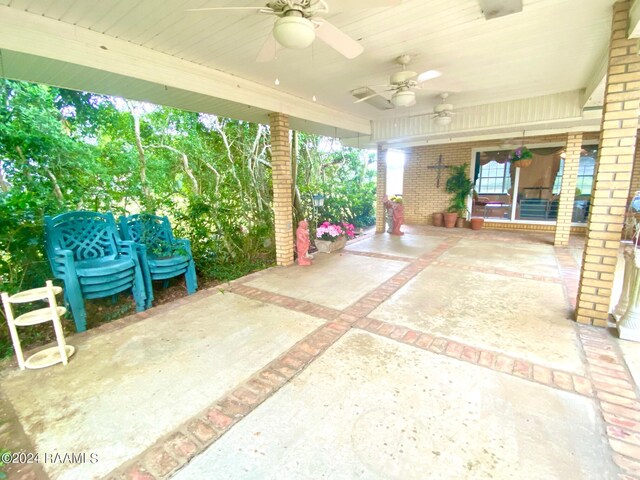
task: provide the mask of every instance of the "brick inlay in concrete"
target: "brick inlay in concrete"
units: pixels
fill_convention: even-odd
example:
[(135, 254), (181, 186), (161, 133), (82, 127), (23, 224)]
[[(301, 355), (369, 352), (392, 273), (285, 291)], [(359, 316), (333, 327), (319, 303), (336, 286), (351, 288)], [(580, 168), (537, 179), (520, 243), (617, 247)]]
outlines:
[[(420, 479), (425, 477), (440, 478), (464, 478), (523, 479), (556, 478), (591, 479), (596, 471), (601, 478), (613, 478), (618, 471), (611, 458), (601, 454), (606, 447), (603, 424), (597, 419), (596, 406), (592, 399), (524, 380), (515, 375), (506, 375), (445, 355), (439, 355), (366, 332), (353, 330), (339, 340), (305, 370), (176, 475), (177, 480), (215, 477), (219, 471), (228, 479), (246, 479), (248, 469), (254, 478), (339, 478), (343, 477)], [(566, 419), (566, 411), (574, 412), (570, 423)]]
[(550, 368), (569, 371), (580, 375), (584, 375), (584, 367), (570, 312), (565, 299), (562, 287), (558, 282), (549, 282), (485, 272), (474, 266), (469, 269), (444, 265), (438, 260), (418, 274), (367, 316), (374, 319), (399, 325), (436, 336), (442, 336), (484, 349), (504, 352), (511, 356), (525, 359), (533, 363), (544, 364)]
[[(434, 333), (365, 316), (390, 298), (429, 266), (455, 268), (461, 265), (443, 261), (442, 256), (464, 236), (460, 234), (452, 237), (443, 236), (443, 242), (432, 251), (418, 258), (402, 257), (403, 268), (345, 309), (333, 308), (259, 289), (247, 283), (262, 278), (270, 271), (253, 273), (249, 279), (241, 279), (223, 287), (225, 291), (294, 311), (298, 311), (328, 321), (324, 325), (300, 341), (277, 358), (232, 388), (200, 413), (160, 439), (146, 451), (117, 469), (109, 478), (157, 479), (172, 476), (189, 461), (200, 454), (280, 389), (303, 372), (352, 327), (365, 330), (406, 346), (433, 353), (453, 361), (482, 367), (493, 372), (498, 372), (516, 380), (579, 396), (596, 402), (605, 422), (613, 459), (630, 479), (640, 461), (636, 455), (640, 437), (640, 400), (636, 395), (635, 387), (618, 352), (602, 331), (579, 329), (584, 356), (589, 367), (585, 374), (553, 368), (527, 359)], [(536, 275), (493, 268), (492, 274), (508, 278), (534, 281), (550, 285), (557, 284), (560, 280), (554, 276)], [(556, 250), (562, 281), (565, 287), (576, 268), (568, 250)], [(114, 327), (105, 327), (103, 332), (112, 332), (148, 316), (144, 315), (117, 322)], [(343, 256), (364, 256), (385, 260), (396, 255), (360, 251)], [(468, 272), (486, 273), (483, 266), (465, 265)], [(514, 234), (494, 232), (492, 236), (507, 241)], [(152, 315), (171, 311), (171, 307), (152, 311)], [(217, 290), (198, 294), (203, 297), (218, 294)], [(193, 297), (179, 301), (178, 305), (183, 305), (198, 297)]]
[(458, 359), (468, 363), (479, 365), (496, 371), (512, 375), (551, 387), (589, 397), (593, 396), (592, 382), (587, 377), (560, 370), (551, 369), (525, 360), (494, 351), (479, 348), (443, 337), (428, 334), (401, 326), (388, 323), (369, 320), (371, 321), (356, 322), (353, 326), (381, 336), (385, 337), (426, 350)]
[(592, 386), (598, 400), (611, 447), (614, 453), (613, 458), (617, 465), (626, 473), (630, 475), (638, 475), (640, 471), (640, 449), (639, 445), (640, 423), (640, 399), (635, 385), (620, 352), (605, 329), (583, 326), (578, 328), (579, 335), (584, 349), (590, 374), (592, 379)]
[(109, 475), (116, 477), (120, 475), (132, 479), (142, 469), (150, 479), (166, 478), (185, 465), (196, 453), (200, 453), (212, 442), (216, 440), (294, 377), (304, 370), (309, 364), (342, 336), (350, 328), (350, 324), (342, 321), (329, 322), (311, 334), (222, 397), (196, 417), (191, 419), (178, 428), (178, 433), (173, 433), (161, 438), (145, 452), (120, 467)]
[[(11, 369), (3, 372), (2, 390), (34, 445), (24, 450), (42, 452), (83, 450), (97, 453), (101, 461), (97, 463), (49, 463), (43, 465), (49, 475), (55, 479), (100, 477), (145, 449), (157, 438), (185, 431), (176, 428), (183, 422), (191, 423), (192, 417), (226, 391), (237, 388), (238, 380), (247, 377), (326, 322), (321, 319), (226, 292), (209, 297), (200, 296), (192, 302), (103, 334), (70, 336), (68, 343), (77, 347), (77, 353), (67, 367), (56, 366), (49, 369), (25, 371)], [(167, 456), (154, 457), (167, 468), (176, 453), (172, 450)], [(178, 451), (188, 451), (188, 446), (182, 445)], [(11, 442), (11, 450), (21, 447)]]

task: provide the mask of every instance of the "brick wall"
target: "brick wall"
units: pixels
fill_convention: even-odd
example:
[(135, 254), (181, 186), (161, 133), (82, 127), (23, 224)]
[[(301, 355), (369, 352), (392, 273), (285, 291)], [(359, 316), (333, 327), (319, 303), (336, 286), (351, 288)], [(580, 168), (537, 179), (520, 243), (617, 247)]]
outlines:
[[(405, 155), (404, 182), (403, 196), (405, 208), (405, 223), (410, 224), (432, 224), (432, 213), (446, 211), (451, 197), (445, 190), (445, 184), (448, 177), (448, 170), (442, 170), (440, 181), (440, 187), (436, 188), (437, 176), (437, 170), (427, 168), (436, 164), (440, 155), (443, 154), (443, 163), (447, 165), (459, 165), (465, 163), (471, 164), (472, 158), (472, 149), (499, 145), (499, 140), (457, 143), (439, 145), (428, 145), (404, 149)], [(525, 144), (529, 147), (544, 143), (558, 143), (565, 144), (567, 137), (565, 133), (556, 135), (536, 136), (527, 137)]]
[(621, 234), (632, 175), (634, 158), (636, 154), (636, 142), (640, 101), (640, 62), (637, 39), (627, 39), (630, 1), (622, 1), (614, 4), (603, 115), (599, 151), (594, 182), (586, 245), (584, 253), (578, 294), (576, 318), (579, 323), (607, 326), (614, 274), (620, 243)]
[[(483, 225), (483, 229), (502, 230), (520, 230), (544, 232), (555, 232), (557, 226), (548, 224), (533, 224), (519, 223), (499, 222), (485, 221)], [(585, 235), (586, 231), (586, 226), (570, 226), (570, 233), (573, 235)]]
[[(636, 141), (636, 147), (634, 159), (634, 164), (631, 181), (630, 191), (630, 195), (633, 195), (636, 191), (640, 190), (640, 148), (638, 148), (638, 141)], [(637, 134), (636, 139), (640, 136), (640, 131), (638, 131), (638, 136)]]

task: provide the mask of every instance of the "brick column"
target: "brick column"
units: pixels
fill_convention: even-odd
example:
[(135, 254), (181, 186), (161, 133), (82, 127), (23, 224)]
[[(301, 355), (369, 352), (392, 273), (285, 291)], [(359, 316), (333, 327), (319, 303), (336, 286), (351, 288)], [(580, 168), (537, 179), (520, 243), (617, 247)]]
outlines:
[(288, 117), (280, 113), (270, 113), (271, 156), (275, 234), (276, 256), (277, 265), (285, 266), (293, 263), (293, 253), (294, 247), (293, 243), (292, 224), (293, 213), (292, 204), (291, 158)]
[(636, 140), (636, 147), (633, 170), (630, 188), (630, 193), (632, 196), (635, 192), (640, 190), (640, 148), (638, 148), (638, 143)]
[(609, 50), (608, 72), (598, 158), (591, 200), (591, 206), (587, 231), (587, 241), (583, 258), (577, 304), (577, 322), (606, 327), (614, 273), (617, 258), (633, 166), (640, 99), (640, 61), (637, 39), (627, 40), (630, 0), (615, 3), (613, 9), (612, 35)]
[(386, 230), (386, 211), (383, 202), (383, 198), (386, 194), (386, 180), (387, 170), (386, 159), (387, 149), (380, 145), (377, 146), (377, 182), (376, 189), (377, 193), (376, 198), (376, 233), (384, 233)]
[(572, 220), (576, 185), (582, 142), (582, 133), (569, 133), (567, 138), (560, 196), (554, 242), (554, 246), (567, 246), (569, 242), (571, 224)]

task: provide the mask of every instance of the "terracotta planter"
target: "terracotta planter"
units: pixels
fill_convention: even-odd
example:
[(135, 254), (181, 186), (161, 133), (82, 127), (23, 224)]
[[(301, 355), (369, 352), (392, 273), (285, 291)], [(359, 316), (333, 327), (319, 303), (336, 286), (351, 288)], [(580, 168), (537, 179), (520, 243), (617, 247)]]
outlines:
[(529, 166), (532, 164), (532, 160), (534, 160), (530, 158), (528, 159), (521, 160), (515, 161), (513, 162), (516, 167), (524, 168)]
[(458, 217), (456, 220), (455, 227), (458, 228), (463, 228), (465, 224), (465, 219), (461, 217)]
[(345, 247), (347, 240), (345, 236), (341, 236), (343, 237), (338, 237), (338, 239), (334, 241), (323, 240), (317, 239), (315, 240), (315, 244), (319, 252), (324, 253), (330, 253), (334, 251), (339, 250)]
[(480, 230), (483, 226), (484, 222), (484, 218), (476, 217), (472, 217), (470, 220), (471, 229), (474, 230)]
[(443, 223), (443, 213), (439, 212), (437, 213), (433, 213), (432, 218), (433, 226), (438, 227), (442, 227)]
[(458, 217), (458, 214), (454, 212), (455, 213), (448, 213), (448, 212), (443, 214), (444, 220), (444, 224), (445, 228), (454, 228)]

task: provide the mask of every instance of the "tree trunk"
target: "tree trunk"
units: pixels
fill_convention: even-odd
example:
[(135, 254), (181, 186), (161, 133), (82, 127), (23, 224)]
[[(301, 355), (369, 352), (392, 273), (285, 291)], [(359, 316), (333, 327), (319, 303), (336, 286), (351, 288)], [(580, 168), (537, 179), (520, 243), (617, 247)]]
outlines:
[(56, 177), (50, 169), (45, 167), (45, 171), (49, 177), (52, 182), (53, 186), (53, 192), (55, 197), (60, 205), (64, 205), (64, 198), (60, 188)]
[(298, 222), (302, 219), (304, 213), (297, 184), (298, 158), (298, 148), (299, 144), (298, 139), (298, 131), (292, 131), (291, 156), (292, 186), (293, 214), (293, 225), (294, 237)]
[(166, 145), (151, 145), (150, 148), (164, 148), (180, 156), (182, 160), (183, 167), (187, 175), (190, 179), (192, 183), (193, 188), (196, 195), (200, 195), (199, 185), (197, 180), (191, 168), (189, 163), (188, 156), (183, 152), (173, 147)]
[(208, 168), (215, 174), (216, 178), (216, 182), (215, 193), (217, 194), (219, 190), (219, 188), (221, 177), (220, 173), (217, 170), (213, 165), (208, 162), (204, 161), (203, 161), (206, 167)]
[(0, 166), (0, 191), (4, 192), (5, 193), (9, 191), (9, 186), (4, 177), (3, 171), (2, 170)]
[(143, 196), (147, 205), (150, 206), (151, 202), (151, 193), (148, 186), (146, 172), (146, 158), (141, 138), (140, 121), (140, 116), (128, 102), (127, 104), (134, 121), (134, 126), (135, 142), (138, 153), (139, 163), (139, 171)]

